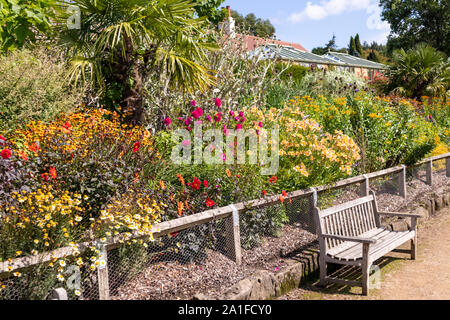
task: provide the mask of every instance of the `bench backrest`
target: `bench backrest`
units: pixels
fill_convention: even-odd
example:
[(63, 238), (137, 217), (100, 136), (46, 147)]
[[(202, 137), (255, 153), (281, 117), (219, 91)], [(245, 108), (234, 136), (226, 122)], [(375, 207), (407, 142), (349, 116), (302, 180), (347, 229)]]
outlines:
[[(317, 230), (318, 235), (324, 234), (328, 234), (355, 237), (359, 236), (373, 229), (380, 227), (380, 223), (375, 196), (372, 192), (371, 195), (339, 205), (322, 210), (315, 208), (315, 214)], [(338, 246), (344, 242), (340, 240), (330, 239), (326, 238), (324, 242), (325, 250)]]

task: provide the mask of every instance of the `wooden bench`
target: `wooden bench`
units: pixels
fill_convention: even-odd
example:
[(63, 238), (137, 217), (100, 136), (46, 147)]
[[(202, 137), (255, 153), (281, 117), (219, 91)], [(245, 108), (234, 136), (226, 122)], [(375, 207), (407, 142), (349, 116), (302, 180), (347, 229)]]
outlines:
[[(415, 260), (417, 249), (417, 219), (421, 215), (389, 212), (382, 212), (378, 210), (375, 194), (372, 190), (368, 196), (323, 210), (314, 207), (318, 238), (320, 246), (320, 284), (325, 285), (330, 282), (354, 286), (361, 286), (363, 295), (368, 295), (369, 287), (369, 276), (370, 268), (373, 262), (406, 242), (411, 240), (411, 259)], [(362, 270), (362, 282), (353, 281), (327, 276), (327, 263), (360, 266)], [(411, 229), (407, 231), (391, 231), (381, 226), (380, 215), (403, 217), (411, 217)]]

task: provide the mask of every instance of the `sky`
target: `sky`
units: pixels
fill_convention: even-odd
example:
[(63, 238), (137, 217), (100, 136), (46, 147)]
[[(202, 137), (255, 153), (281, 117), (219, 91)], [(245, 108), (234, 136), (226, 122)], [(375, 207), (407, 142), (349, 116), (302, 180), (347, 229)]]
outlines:
[(244, 16), (253, 12), (258, 18), (269, 19), (276, 29), (276, 37), (281, 40), (300, 44), (310, 51), (315, 47), (323, 46), (335, 35), (338, 48), (347, 47), (351, 36), (359, 33), (361, 44), (366, 40), (369, 44), (373, 41), (385, 44), (390, 30), (388, 23), (381, 20), (381, 9), (377, 0), (262, 0), (226, 0), (221, 6), (229, 6)]

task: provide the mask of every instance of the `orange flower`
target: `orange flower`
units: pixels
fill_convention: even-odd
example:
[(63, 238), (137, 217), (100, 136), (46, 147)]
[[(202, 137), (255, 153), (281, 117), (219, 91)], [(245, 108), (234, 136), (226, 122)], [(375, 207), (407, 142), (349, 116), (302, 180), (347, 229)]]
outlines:
[(284, 197), (280, 195), (279, 198), (280, 202), (283, 203), (284, 201)]
[(28, 159), (28, 157), (26, 153), (22, 151), (19, 151), (19, 154), (24, 161), (27, 161)]
[(40, 150), (39, 146), (36, 144), (38, 143), (34, 143), (30, 145), (29, 144), (28, 149), (31, 151), (36, 153), (37, 152)]
[(231, 173), (229, 169), (226, 169), (226, 173), (228, 177), (231, 177)]
[(51, 178), (56, 179), (57, 177), (57, 172), (55, 167), (50, 167), (49, 172)]
[(184, 206), (182, 202), (178, 202), (178, 212), (179, 216), (181, 216), (184, 209)]
[(185, 186), (185, 181), (183, 177), (182, 178), (181, 174), (177, 174), (177, 176), (183, 187)]
[(163, 181), (161, 179), (160, 183), (161, 189), (164, 190), (165, 190), (165, 185)]
[(187, 209), (189, 210), (189, 206), (186, 200), (184, 203)]

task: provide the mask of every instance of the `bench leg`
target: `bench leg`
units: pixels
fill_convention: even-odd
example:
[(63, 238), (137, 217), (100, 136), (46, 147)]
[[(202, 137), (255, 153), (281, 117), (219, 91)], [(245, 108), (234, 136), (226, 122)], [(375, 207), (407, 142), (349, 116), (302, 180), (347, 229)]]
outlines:
[(327, 264), (324, 258), (320, 257), (319, 260), (319, 267), (320, 277), (320, 281), (319, 285), (322, 286), (326, 286), (327, 284), (326, 278), (327, 274)]
[(361, 267), (362, 267), (362, 295), (367, 296), (369, 293), (369, 280), (370, 268), (371, 264), (368, 257), (369, 248), (369, 244), (364, 243), (363, 246), (363, 259)]
[(411, 239), (411, 260), (416, 260), (417, 248), (417, 237), (414, 237), (414, 239)]

